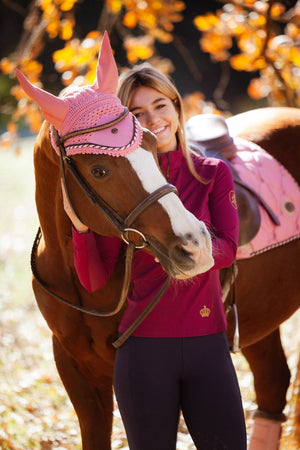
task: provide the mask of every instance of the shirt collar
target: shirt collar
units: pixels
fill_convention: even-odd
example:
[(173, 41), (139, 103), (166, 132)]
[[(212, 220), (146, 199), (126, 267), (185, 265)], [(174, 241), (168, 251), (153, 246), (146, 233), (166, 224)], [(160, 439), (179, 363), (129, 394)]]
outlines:
[(158, 158), (160, 163), (160, 166), (162, 170), (166, 177), (170, 172), (176, 171), (181, 165), (184, 158), (183, 152), (182, 152), (180, 144), (178, 144), (178, 146), (176, 150), (164, 153), (158, 154)]

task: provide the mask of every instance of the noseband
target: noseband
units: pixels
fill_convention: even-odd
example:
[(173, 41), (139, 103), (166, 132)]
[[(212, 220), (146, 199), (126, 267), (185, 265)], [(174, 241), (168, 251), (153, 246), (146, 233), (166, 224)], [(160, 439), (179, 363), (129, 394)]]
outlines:
[[(50, 291), (40, 277), (37, 270), (35, 258), (38, 245), (41, 238), (41, 233), (40, 228), (36, 237), (32, 251), (31, 260), (32, 271), (35, 278), (46, 291), (59, 300), (71, 307), (88, 314), (101, 317), (107, 317), (117, 314), (122, 308), (126, 300), (130, 283), (132, 261), (135, 250), (147, 247), (151, 249), (152, 245), (146, 238), (143, 233), (132, 226), (135, 220), (150, 206), (162, 197), (170, 193), (177, 193), (176, 187), (170, 184), (165, 184), (150, 194), (144, 199), (124, 218), (107, 203), (92, 187), (87, 181), (78, 169), (75, 162), (66, 153), (64, 142), (72, 137), (108, 128), (124, 119), (128, 112), (126, 107), (124, 113), (116, 119), (106, 124), (87, 129), (75, 131), (64, 136), (60, 137), (56, 129), (53, 127), (53, 131), (57, 146), (59, 150), (60, 160), (61, 174), (65, 190), (69, 203), (78, 219), (82, 222), (73, 206), (67, 183), (66, 174), (66, 170), (71, 173), (85, 194), (92, 203), (96, 205), (120, 234), (127, 245), (125, 264), (125, 274), (120, 299), (115, 309), (109, 312), (102, 312), (91, 310), (75, 304), (61, 297)], [(170, 277), (168, 277), (165, 283), (148, 306), (143, 316), (139, 317), (139, 322), (136, 321), (121, 337), (122, 341), (118, 340), (113, 344), (116, 348), (121, 345), (145, 317), (150, 312), (166, 290), (170, 282)], [(139, 237), (139, 244), (135, 244), (128, 236), (132, 233)]]

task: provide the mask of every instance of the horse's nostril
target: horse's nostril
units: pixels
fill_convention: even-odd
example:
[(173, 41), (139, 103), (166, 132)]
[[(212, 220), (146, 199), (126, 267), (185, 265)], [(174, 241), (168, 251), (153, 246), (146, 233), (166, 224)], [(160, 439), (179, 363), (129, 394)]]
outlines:
[(186, 235), (185, 233), (183, 245), (187, 245), (191, 243), (192, 244), (196, 246), (200, 245), (199, 244), (199, 241), (195, 238), (194, 237), (192, 233), (187, 233)]
[(194, 238), (193, 237), (191, 233), (187, 233), (185, 236), (185, 238), (189, 241), (190, 241)]
[(191, 255), (191, 253), (187, 251), (184, 247), (178, 246), (176, 246), (175, 249), (178, 254), (180, 254), (185, 257), (190, 257)]
[(174, 243), (174, 244), (170, 250), (170, 257), (173, 261), (173, 262), (179, 266), (184, 270), (189, 270), (194, 267), (194, 262), (192, 258), (192, 254), (184, 248), (182, 241), (180, 239), (180, 242), (178, 242)]

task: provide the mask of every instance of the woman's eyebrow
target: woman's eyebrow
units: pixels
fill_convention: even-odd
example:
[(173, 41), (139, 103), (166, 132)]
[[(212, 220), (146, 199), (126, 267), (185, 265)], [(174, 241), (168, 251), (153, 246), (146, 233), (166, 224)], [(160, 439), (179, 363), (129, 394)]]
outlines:
[[(165, 98), (161, 97), (160, 97), (156, 99), (150, 104), (155, 105), (157, 103), (162, 102), (160, 101), (165, 101)], [(134, 111), (139, 110), (143, 108), (142, 106), (137, 106), (135, 107), (130, 109), (130, 112), (134, 113)]]
[(132, 113), (136, 112), (136, 111), (141, 109), (141, 107), (140, 107), (136, 106), (138, 107), (130, 108), (130, 112), (132, 112)]

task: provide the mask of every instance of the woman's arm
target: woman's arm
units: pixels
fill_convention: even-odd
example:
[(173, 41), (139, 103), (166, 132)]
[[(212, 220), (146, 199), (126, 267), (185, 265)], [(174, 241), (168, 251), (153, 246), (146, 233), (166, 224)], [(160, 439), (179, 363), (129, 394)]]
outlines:
[(75, 268), (79, 279), (81, 283), (89, 292), (93, 292), (103, 287), (107, 282), (117, 262), (121, 246), (121, 240), (116, 237), (109, 237), (101, 236), (93, 232), (84, 224), (80, 220), (70, 204), (62, 180), (61, 182), (64, 208), (72, 223), (72, 237)]
[(237, 207), (235, 197), (234, 185), (231, 171), (225, 162), (221, 161), (218, 164), (218, 168), (214, 182), (214, 186), (210, 195), (209, 206), (211, 216), (212, 232), (213, 255), (215, 263), (214, 268), (219, 269), (230, 266), (234, 262), (236, 254), (238, 242), (238, 236), (239, 228)]
[(113, 270), (118, 259), (121, 247), (121, 239), (116, 237), (108, 237), (99, 235), (90, 231), (87, 233), (78, 233), (73, 226), (72, 231), (73, 246), (74, 256), (74, 264), (79, 279), (81, 283), (89, 292), (93, 292), (103, 287), (107, 282)]

